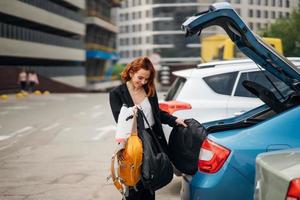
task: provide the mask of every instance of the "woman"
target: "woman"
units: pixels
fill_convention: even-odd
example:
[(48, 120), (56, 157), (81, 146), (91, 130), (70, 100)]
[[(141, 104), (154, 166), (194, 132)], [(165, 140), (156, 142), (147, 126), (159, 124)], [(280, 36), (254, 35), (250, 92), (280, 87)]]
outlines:
[[(116, 122), (118, 121), (118, 118), (122, 105), (125, 104), (130, 107), (136, 106), (141, 107), (150, 125), (156, 134), (163, 149), (168, 153), (167, 147), (167, 143), (162, 127), (162, 123), (167, 124), (173, 127), (176, 125), (182, 125), (186, 127), (184, 120), (171, 115), (164, 111), (160, 110), (157, 96), (154, 84), (155, 72), (153, 65), (150, 60), (146, 57), (139, 57), (129, 63), (121, 74), (123, 84), (117, 87), (110, 92), (110, 103), (113, 115)], [(129, 188), (129, 194), (126, 200), (146, 200), (155, 199), (155, 194), (152, 194), (147, 190), (140, 187), (137, 192), (134, 188)], [(149, 127), (145, 124), (146, 131), (150, 131)]]

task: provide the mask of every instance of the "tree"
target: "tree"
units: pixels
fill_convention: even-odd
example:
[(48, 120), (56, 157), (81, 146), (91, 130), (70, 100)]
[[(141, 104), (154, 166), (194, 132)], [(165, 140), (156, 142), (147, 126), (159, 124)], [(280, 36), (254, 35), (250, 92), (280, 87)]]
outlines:
[(289, 17), (285, 18), (281, 18), (279, 19), (266, 30), (263, 34), (264, 37), (277, 37), (282, 39), (284, 55), (287, 56), (300, 56), (300, 8), (297, 8), (299, 9), (293, 11)]

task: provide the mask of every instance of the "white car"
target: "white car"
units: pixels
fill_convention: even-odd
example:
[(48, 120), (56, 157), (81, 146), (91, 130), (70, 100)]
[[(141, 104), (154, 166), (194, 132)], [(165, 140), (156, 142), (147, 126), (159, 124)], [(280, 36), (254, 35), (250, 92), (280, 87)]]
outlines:
[[(245, 80), (249, 80), (257, 82), (263, 85), (267, 88), (273, 88), (268, 78), (272, 80), (278, 88), (286, 87), (285, 85), (270, 73), (264, 70), (249, 59), (239, 59), (240, 60), (210, 62), (198, 65), (198, 68), (177, 71), (172, 73), (177, 77), (170, 88), (165, 97), (164, 101), (160, 101), (160, 108), (178, 117), (185, 118), (193, 118), (202, 123), (215, 120), (233, 117), (241, 114), (264, 103), (243, 87), (242, 82)], [(300, 66), (300, 58), (287, 58), (297, 66)], [(169, 126), (164, 125), (163, 127), (167, 138), (168, 139), (171, 129)]]
[(256, 190), (254, 198), (256, 200), (296, 200), (300, 199), (300, 148), (294, 149), (289, 149), (264, 153), (258, 155), (256, 159)]

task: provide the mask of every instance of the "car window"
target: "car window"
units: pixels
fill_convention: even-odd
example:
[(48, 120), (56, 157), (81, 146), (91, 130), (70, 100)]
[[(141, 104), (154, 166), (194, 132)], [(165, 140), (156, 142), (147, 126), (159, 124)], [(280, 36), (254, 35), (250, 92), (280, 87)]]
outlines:
[(277, 78), (267, 71), (261, 72), (263, 71), (257, 71), (253, 72), (247, 72), (241, 73), (241, 75), (238, 82), (234, 96), (249, 97), (257, 98), (256, 97), (255, 95), (254, 95), (246, 89), (244, 87), (242, 84), (242, 83), (244, 80), (248, 80), (253, 81), (271, 90), (276, 96), (276, 97), (280, 99), (281, 97), (272, 85), (267, 79), (264, 74), (265, 73), (280, 91), (285, 95), (284, 93), (286, 93), (288, 88), (289, 88), (285, 83), (281, 81)]
[(232, 73), (227, 73), (210, 76), (203, 78), (203, 79), (211, 89), (215, 92), (219, 94), (227, 95), (231, 95), (232, 91), (238, 72), (230, 72)]
[(181, 77), (177, 77), (171, 86), (165, 98), (165, 101), (175, 100), (185, 83), (186, 82), (186, 78)]

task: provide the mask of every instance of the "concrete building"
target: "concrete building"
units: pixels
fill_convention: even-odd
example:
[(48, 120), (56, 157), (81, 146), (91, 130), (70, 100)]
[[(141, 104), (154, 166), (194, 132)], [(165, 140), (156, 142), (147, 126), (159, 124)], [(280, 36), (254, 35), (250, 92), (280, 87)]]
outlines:
[(84, 68), (83, 64), (85, 60), (84, 38), (86, 30), (85, 28), (83, 11), (85, 10), (85, 0), (0, 0), (0, 66), (23, 67), (34, 69), (39, 73), (46, 74), (53, 77), (64, 76), (73, 76), (84, 75)]
[[(196, 36), (192, 38), (185, 38), (183, 33), (180, 29), (181, 24), (190, 16), (196, 13), (207, 9), (210, 4), (217, 2), (222, 2), (222, 0), (124, 0), (121, 6), (118, 10), (118, 23), (119, 31), (117, 45), (121, 58), (118, 62), (126, 63), (138, 56), (145, 55), (150, 56), (155, 53), (159, 54), (161, 58), (160, 60), (162, 65), (167, 65), (172, 66), (186, 64), (196, 64), (201, 62), (200, 55), (201, 48), (200, 39)], [(267, 26), (278, 18), (288, 16), (290, 12), (298, 6), (299, 0), (228, 0), (232, 5), (253, 30), (257, 32), (261, 29)], [(218, 27), (213, 27), (202, 32), (202, 37), (222, 32)]]
[(86, 73), (88, 88), (92, 90), (97, 90), (103, 88), (103, 84), (102, 84), (105, 80), (110, 79), (111, 73), (112, 73), (113, 65), (118, 58), (116, 51), (116, 40), (118, 29), (112, 17), (112, 9), (115, 7), (120, 5), (119, 1), (115, 0), (114, 1), (108, 0), (87, 0), (87, 15), (85, 20), (86, 26), (86, 37), (85, 42), (87, 59), (85, 64), (86, 68)]

